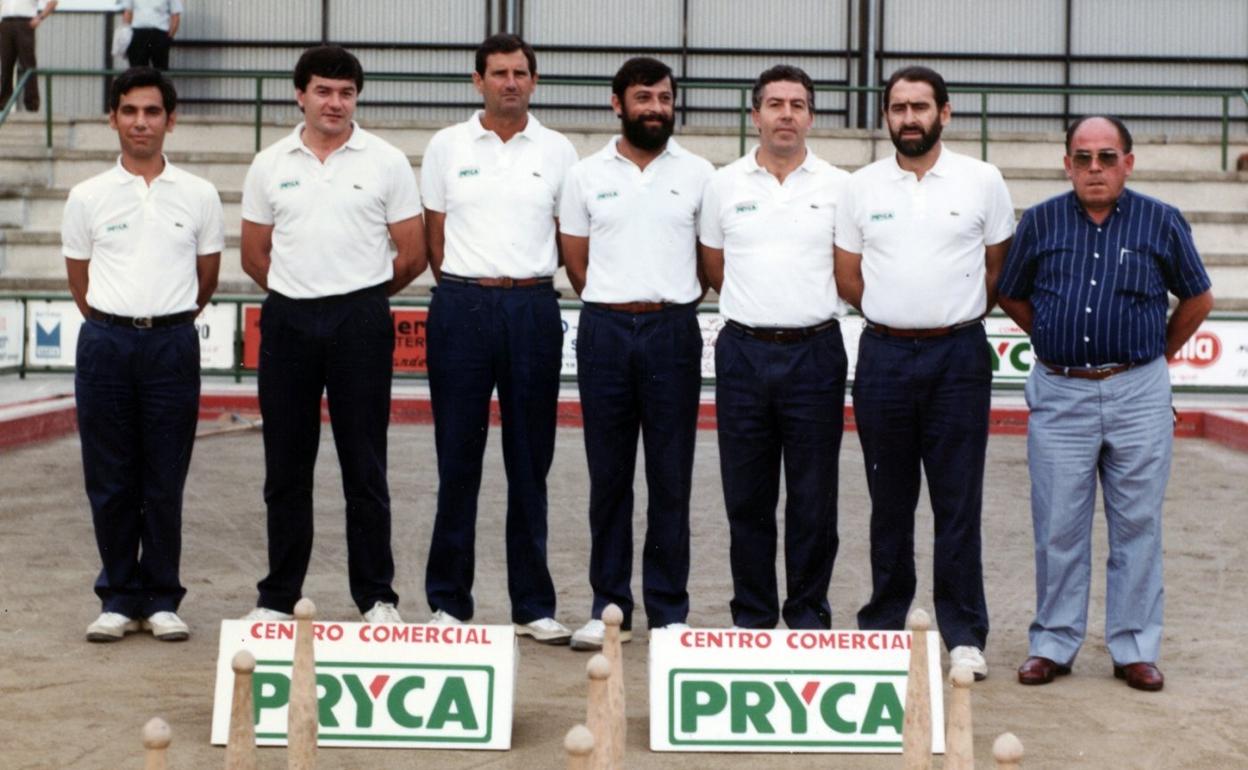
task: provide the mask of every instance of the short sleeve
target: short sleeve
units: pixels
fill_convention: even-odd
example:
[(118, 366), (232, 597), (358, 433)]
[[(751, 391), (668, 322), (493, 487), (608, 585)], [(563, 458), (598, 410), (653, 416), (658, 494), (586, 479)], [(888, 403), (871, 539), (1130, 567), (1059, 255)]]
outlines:
[(988, 176), (987, 199), (985, 203), (984, 240), (986, 246), (1000, 244), (1013, 236), (1015, 228), (1013, 207), (1008, 188), (1000, 171), (994, 166), (989, 166), (990, 172)]
[(197, 244), (196, 252), (198, 256), (202, 256), (219, 253), (224, 250), (225, 240), (223, 217), (223, 210), (220, 197), (215, 187), (210, 184), (206, 184), (203, 192), (201, 208), (201, 218), (196, 236)]
[(581, 182), (584, 166), (578, 165), (571, 168), (565, 176), (561, 191), (558, 213), (560, 233), (576, 237), (589, 237), (591, 223)]
[(92, 252), (92, 237), (89, 214), (84, 197), (78, 190), (72, 190), (68, 198), (64, 210), (61, 230), (62, 252), (65, 257), (80, 260), (90, 260)]
[[(122, 0), (118, 9), (120, 12), (133, 11), (133, 7), (134, 3), (133, 0)], [(41, 0), (40, 7), (46, 6), (46, 0)]]
[(842, 188), (841, 195), (836, 207), (836, 215), (834, 241), (836, 246), (851, 253), (859, 254), (863, 253), (863, 245), (862, 232), (858, 223), (857, 206), (858, 198), (855, 194), (856, 180), (852, 175), (850, 179)]
[(1029, 209), (1022, 217), (1007, 255), (998, 284), (998, 291), (1000, 295), (1011, 299), (1026, 300), (1030, 298), (1033, 291), (1036, 273), (1036, 238), (1035, 209)]
[(170, 15), (178, 15), (184, 13), (184, 6), (182, 0), (170, 0), (169, 7)]
[(386, 202), (386, 223), (392, 224), (419, 216), (422, 212), (421, 198), (414, 171), (406, 157), (401, 151), (395, 151), (393, 160), (388, 168), (390, 178)]
[(701, 208), (698, 221), (699, 241), (708, 248), (723, 249), (723, 235), (721, 217), (721, 197), (720, 184), (724, 170), (720, 170), (708, 178), (703, 190), (701, 201)]
[(1196, 249), (1188, 222), (1177, 210), (1171, 210), (1167, 220), (1169, 235), (1168, 268), (1165, 272), (1168, 289), (1177, 297), (1184, 299), (1200, 295), (1211, 288), (1211, 281)]
[(444, 169), (447, 135), (444, 131), (434, 135), (426, 147), (421, 163), (420, 189), (425, 209), (446, 213)]
[(265, 157), (262, 153), (255, 158), (248, 171), (243, 186), (241, 209), (243, 219), (260, 225), (273, 225), (275, 221), (272, 205), (268, 195), (268, 170), (264, 161)]

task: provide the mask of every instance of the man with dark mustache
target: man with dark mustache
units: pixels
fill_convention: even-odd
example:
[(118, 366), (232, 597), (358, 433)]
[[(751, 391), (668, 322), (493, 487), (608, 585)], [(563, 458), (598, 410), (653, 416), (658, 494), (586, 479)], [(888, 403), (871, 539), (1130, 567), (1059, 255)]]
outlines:
[(654, 58), (640, 57), (628, 60), (613, 78), (611, 103), (621, 121), (622, 135), (569, 170), (561, 197), (560, 236), (569, 279), (585, 303), (577, 332), (578, 384), (582, 401), (587, 462), (590, 476), (591, 582), (594, 594), (590, 621), (572, 635), (571, 646), (581, 650), (600, 650), (605, 635), (601, 611), (613, 602), (624, 610), (622, 640), (631, 640), (633, 536), (633, 483), (639, 431), (644, 436), (646, 477), (649, 494), (643, 561), (643, 597), (650, 628), (683, 626), (690, 606), (686, 587), (690, 563), (689, 505), (701, 377), (702, 338), (695, 309), (705, 290), (696, 262), (696, 226), (703, 186), (714, 169), (708, 161), (683, 149), (672, 138), (676, 84), (671, 68)]
[(937, 72), (918, 66), (901, 69), (889, 78), (884, 95), (884, 113), (896, 154), (862, 168), (851, 177), (838, 213), (836, 231), (836, 278), (841, 295), (865, 315), (853, 388), (854, 413), (863, 450), (871, 504), (872, 597), (858, 614), (862, 629), (901, 629), (915, 593), (914, 516), (920, 490), (921, 467), (926, 476), (935, 520), (933, 601), (940, 631), (954, 665), (967, 665), (980, 680), (988, 674), (983, 654), (989, 626), (982, 577), (980, 525), (992, 377), (990, 353), (981, 319), (996, 302), (996, 283), (1014, 228), (1012, 203), (999, 170), (988, 164), (950, 151), (939, 139), (952, 114), (945, 82)]

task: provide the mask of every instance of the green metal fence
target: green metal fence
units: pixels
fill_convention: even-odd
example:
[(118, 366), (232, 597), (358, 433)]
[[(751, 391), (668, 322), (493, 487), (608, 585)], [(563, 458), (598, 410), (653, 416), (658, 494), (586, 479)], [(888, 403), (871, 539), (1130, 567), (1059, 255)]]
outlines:
[[(989, 141), (990, 97), (1009, 95), (1056, 96), (1163, 97), (1197, 100), (1218, 100), (1220, 104), (1220, 154), (1222, 171), (1228, 170), (1232, 102), (1239, 100), (1248, 105), (1248, 89), (1219, 88), (1062, 88), (1019, 86), (981, 86), (977, 87), (950, 87), (951, 93), (979, 95), (979, 111), (981, 158), (988, 161)], [(29, 77), (44, 77), (45, 139), (48, 149), (53, 148), (53, 83), (56, 78), (106, 77), (119, 75), (121, 70), (63, 69), (38, 69), (25, 72), (13, 96), (0, 113), (0, 127), (14, 107)], [(173, 70), (166, 73), (173, 78), (204, 78), (254, 81), (254, 124), (255, 150), (261, 149), (261, 132), (264, 116), (264, 84), (266, 80), (289, 80), (290, 72), (263, 71)], [(681, 83), (681, 88), (696, 91), (736, 91), (739, 96), (738, 150), (744, 155), (749, 129), (750, 83), (686, 81)], [(369, 76), (369, 82), (470, 83), (470, 76), (383, 73)], [(602, 87), (609, 88), (610, 78), (569, 78), (547, 77), (541, 81), (545, 85)], [(879, 93), (881, 88), (843, 85), (818, 85), (815, 91), (848, 95), (869, 92)]]

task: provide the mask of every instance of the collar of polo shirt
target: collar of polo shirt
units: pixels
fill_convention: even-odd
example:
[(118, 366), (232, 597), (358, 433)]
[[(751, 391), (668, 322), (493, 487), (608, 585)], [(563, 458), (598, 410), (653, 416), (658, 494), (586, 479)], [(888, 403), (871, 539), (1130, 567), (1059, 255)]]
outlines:
[[(936, 161), (931, 168), (926, 171), (924, 175), (931, 174), (940, 177), (948, 175), (950, 161), (948, 160), (950, 152), (942, 143), (939, 145), (940, 151)], [(916, 176), (914, 172), (902, 168), (897, 159), (897, 154), (895, 151), (891, 156), (892, 163), (891, 167), (892, 171), (892, 175), (894, 179), (899, 179)]]
[[(119, 154), (113, 170), (118, 184), (123, 185), (138, 181), (144, 181), (142, 176), (132, 174), (122, 166), (122, 158)], [(153, 179), (153, 183), (158, 182), (176, 182), (180, 171), (171, 163), (166, 155), (162, 153), (162, 158), (164, 162), (164, 166), (160, 174)]]
[[(306, 124), (301, 121), (283, 141), (282, 151), (287, 152), (303, 151), (303, 152), (313, 153), (302, 141), (302, 133)], [(351, 123), (352, 129), (351, 134), (346, 143), (333, 152), (336, 152), (344, 148), (358, 151), (364, 149), (367, 143), (364, 133), (353, 119)]]
[[(473, 141), (488, 136), (498, 136), (495, 132), (485, 128), (481, 121), (484, 111), (478, 109), (468, 122)], [(535, 139), (535, 135), (542, 125), (530, 111), (527, 115), (525, 128), (514, 136), (526, 138), (531, 141)]]
[[(757, 154), (760, 148), (760, 144), (754, 144), (747, 152), (744, 157), (748, 166), (748, 173), (756, 173), (760, 172), (770, 174), (766, 169), (758, 164), (757, 159)], [(807, 144), (805, 156), (798, 169), (814, 173), (819, 159)]]

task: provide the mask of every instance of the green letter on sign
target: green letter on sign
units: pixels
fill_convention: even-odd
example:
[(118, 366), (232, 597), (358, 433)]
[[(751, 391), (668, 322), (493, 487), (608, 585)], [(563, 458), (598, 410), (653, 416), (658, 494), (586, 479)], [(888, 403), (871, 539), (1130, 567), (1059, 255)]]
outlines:
[(446, 679), (429, 718), (428, 729), (433, 730), (442, 729), (448, 721), (459, 722), (464, 730), (476, 730), (478, 725), (463, 677), (453, 676)]
[(356, 716), (355, 727), (360, 728), (366, 728), (372, 726), (373, 716), (373, 703), (367, 690), (356, 674), (345, 674), (343, 679), (355, 704)]
[(287, 705), (289, 697), (290, 681), (286, 675), (274, 672), (262, 672), (258, 671), (253, 674), (253, 692), (254, 722), (259, 725), (261, 710), (266, 709), (276, 709)]
[(806, 710), (801, 699), (788, 682), (779, 680), (775, 685), (790, 712), (791, 718), (791, 732), (796, 735), (804, 734), (807, 730), (807, 719)]
[(332, 710), (341, 698), (342, 694), (342, 684), (330, 674), (316, 674), (316, 684), (324, 689), (324, 695), (319, 697), (318, 704), (318, 719), (321, 726), (338, 728), (339, 724)]
[(830, 686), (825, 692), (820, 703), (820, 710), (822, 719), (829, 728), (839, 733), (850, 734), (854, 733), (857, 728), (856, 723), (843, 719), (839, 712), (839, 701), (843, 696), (852, 695), (856, 692), (856, 685), (851, 682), (842, 682)]
[(422, 676), (411, 676), (398, 681), (391, 689), (387, 702), (388, 711), (393, 721), (399, 726), (409, 728), (421, 728), (424, 719), (407, 711), (404, 701), (408, 693), (416, 689), (422, 689), (426, 683)]
[(751, 723), (756, 732), (765, 734), (774, 733), (774, 729), (767, 718), (767, 714), (771, 711), (775, 704), (775, 694), (768, 684), (760, 682), (737, 681), (730, 684), (731, 700), (731, 732), (736, 733), (745, 733), (747, 721)]
[(685, 733), (694, 733), (697, 729), (697, 721), (699, 717), (719, 714), (727, 705), (727, 693), (721, 685), (712, 681), (684, 681), (681, 685), (681, 731)]
[(894, 685), (888, 682), (879, 682), (873, 692), (864, 717), (862, 729), (863, 734), (875, 734), (881, 726), (889, 726), (899, 734), (903, 731), (904, 711)]

